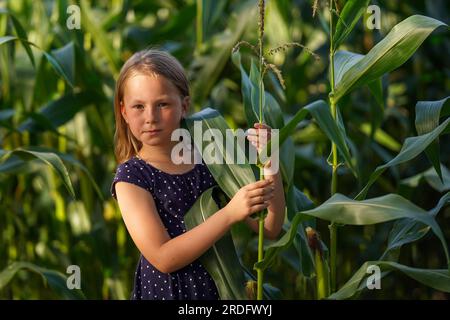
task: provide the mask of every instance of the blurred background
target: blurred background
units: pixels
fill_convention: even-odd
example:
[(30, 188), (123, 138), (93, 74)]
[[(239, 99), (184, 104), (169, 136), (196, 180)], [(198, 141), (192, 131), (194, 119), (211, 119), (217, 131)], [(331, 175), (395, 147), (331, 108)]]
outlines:
[[(124, 61), (137, 50), (154, 47), (169, 51), (186, 67), (191, 83), (193, 103), (191, 113), (209, 106), (219, 110), (232, 128), (246, 128), (241, 93), (240, 70), (231, 62), (231, 50), (239, 40), (257, 43), (257, 0), (188, 0), (128, 0), (68, 1), (0, 0), (0, 37), (10, 35), (29, 39), (33, 60), (20, 40), (0, 43), (0, 157), (8, 150), (20, 148), (38, 151), (51, 151), (59, 155), (67, 169), (75, 193), (73, 198), (58, 173), (38, 159), (27, 161), (15, 154), (0, 163), (0, 271), (17, 261), (33, 263), (51, 282), (52, 272), (66, 274), (67, 265), (79, 265), (81, 270), (81, 289), (87, 299), (129, 299), (139, 253), (127, 232), (116, 203), (109, 191), (116, 165), (113, 150), (114, 119), (113, 98), (115, 80)], [(405, 138), (416, 134), (414, 124), (414, 108), (418, 100), (440, 100), (450, 93), (449, 33), (440, 31), (432, 34), (406, 64), (383, 78), (385, 112), (382, 122), (382, 133), (371, 142), (368, 127), (374, 102), (368, 90), (358, 90), (347, 97), (340, 107), (348, 134), (359, 150), (361, 167), (365, 182), (373, 169), (397, 154)], [(265, 27), (267, 49), (288, 42), (299, 42), (318, 54), (321, 59), (317, 60), (299, 47), (275, 54), (268, 59), (281, 69), (287, 88), (282, 89), (272, 74), (266, 78), (266, 89), (274, 95), (283, 110), (286, 121), (306, 104), (319, 99), (328, 99), (328, 43), (323, 15), (312, 17), (312, 1), (292, 0), (268, 0)], [(330, 142), (313, 121), (303, 121), (293, 136), (295, 144), (295, 185), (317, 205), (329, 198), (331, 170), (326, 161), (330, 148)], [(397, 192), (425, 209), (432, 208), (445, 190), (450, 189), (450, 173), (445, 171), (447, 184), (437, 184), (435, 178), (419, 175), (431, 167), (423, 154), (414, 160), (385, 172), (368, 196)], [(371, 1), (381, 7), (381, 29), (372, 31), (364, 27), (361, 20), (341, 49), (365, 54), (399, 22), (412, 14), (424, 14), (449, 24), (448, 0), (419, 1)], [(380, 226), (348, 227), (339, 236), (338, 283), (343, 284), (364, 261), (377, 258), (383, 250), (391, 224)], [(288, 250), (267, 273), (267, 280), (281, 291), (284, 299), (312, 299), (311, 280), (298, 273), (298, 262)], [(70, 294), (50, 288), (38, 273), (21, 270), (0, 291), (0, 299), (68, 298)], [(364, 293), (363, 298), (430, 299), (448, 299), (447, 295), (428, 288), (400, 274), (383, 280), (383, 290)], [(399, 259), (404, 264), (427, 268), (441, 268), (446, 261), (437, 238), (429, 234), (423, 239), (404, 248)], [(361, 188), (350, 174), (343, 172), (339, 178), (339, 192), (352, 197)], [(450, 136), (445, 134), (441, 139), (441, 158), (445, 167), (450, 169)], [(256, 255), (256, 241), (250, 239), (242, 257), (250, 271)], [(446, 239), (450, 239), (450, 208), (446, 208), (437, 217)], [(242, 47), (243, 62), (248, 71), (253, 52)], [(327, 243), (327, 222), (318, 222), (318, 229)], [(79, 29), (73, 19), (78, 7), (80, 16)], [(25, 37), (17, 29), (17, 22), (22, 26)], [(76, 5), (74, 11), (68, 11), (69, 5)], [(3, 273), (0, 284), (9, 276)]]

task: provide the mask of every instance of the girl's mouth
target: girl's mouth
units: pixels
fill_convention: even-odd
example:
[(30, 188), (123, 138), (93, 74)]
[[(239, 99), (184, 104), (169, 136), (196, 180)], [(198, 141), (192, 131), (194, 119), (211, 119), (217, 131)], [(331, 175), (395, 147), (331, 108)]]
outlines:
[(162, 130), (160, 129), (156, 130), (152, 130), (144, 131), (144, 133), (152, 136), (153, 135), (159, 134), (158, 133)]

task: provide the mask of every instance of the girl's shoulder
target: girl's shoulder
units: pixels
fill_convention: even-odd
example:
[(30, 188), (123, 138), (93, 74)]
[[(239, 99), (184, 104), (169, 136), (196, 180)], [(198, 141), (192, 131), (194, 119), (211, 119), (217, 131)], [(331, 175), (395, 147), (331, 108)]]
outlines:
[(137, 158), (133, 156), (128, 160), (118, 165), (116, 171), (111, 187), (111, 195), (117, 199), (115, 189), (115, 184), (120, 181), (131, 183), (140, 187), (151, 193), (153, 192), (154, 180), (154, 174), (152, 169)]

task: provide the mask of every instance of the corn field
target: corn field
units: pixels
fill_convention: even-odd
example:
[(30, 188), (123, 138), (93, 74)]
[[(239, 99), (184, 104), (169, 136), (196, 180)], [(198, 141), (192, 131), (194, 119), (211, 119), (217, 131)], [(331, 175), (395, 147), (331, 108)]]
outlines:
[[(280, 166), (286, 200), (286, 220), (278, 240), (264, 241), (243, 225), (238, 225), (201, 258), (214, 279), (222, 299), (448, 299), (450, 290), (450, 258), (448, 244), (450, 237), (450, 65), (449, 1), (289, 0), (150, 0), (41, 0), (0, 1), (0, 299), (129, 299), (139, 253), (128, 233), (115, 200), (111, 197), (110, 188), (117, 164), (114, 155), (114, 86), (122, 64), (136, 51), (152, 46), (169, 52), (182, 62), (190, 80), (193, 105), (184, 124), (192, 133), (194, 120), (201, 120), (205, 128), (231, 129), (248, 128), (258, 121), (279, 129)], [(190, 229), (220, 208), (211, 200), (214, 193), (223, 205), (244, 185), (260, 178), (260, 168), (250, 165), (207, 165), (220, 186), (204, 192), (187, 214), (186, 223)], [(73, 265), (81, 271), (80, 288), (69, 288)], [(371, 282), (378, 269), (379, 281)]]

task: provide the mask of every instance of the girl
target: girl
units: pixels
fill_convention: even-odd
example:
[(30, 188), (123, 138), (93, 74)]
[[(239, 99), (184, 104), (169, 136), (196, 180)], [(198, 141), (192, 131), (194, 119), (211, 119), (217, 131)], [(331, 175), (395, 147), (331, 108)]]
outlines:
[[(116, 125), (115, 140), (115, 153), (119, 164), (111, 188), (112, 196), (116, 198), (127, 229), (141, 254), (135, 275), (132, 299), (218, 299), (218, 293), (212, 278), (197, 259), (229, 230), (234, 223), (245, 220), (253, 230), (258, 231), (258, 223), (248, 216), (268, 207), (268, 213), (265, 223), (265, 236), (274, 240), (280, 232), (284, 219), (285, 201), (280, 173), (269, 176), (264, 180), (247, 185), (239, 190), (226, 206), (192, 230), (186, 231), (183, 217), (201, 194), (216, 183), (205, 164), (175, 164), (171, 156), (172, 147), (179, 142), (171, 141), (171, 132), (180, 127), (180, 121), (186, 116), (190, 103), (188, 82), (182, 66), (176, 59), (167, 53), (155, 50), (144, 50), (133, 55), (123, 66), (116, 84), (114, 105)], [(258, 129), (268, 129), (268, 126), (255, 126), (255, 130), (248, 137), (260, 150), (263, 146), (254, 142), (258, 136)]]

